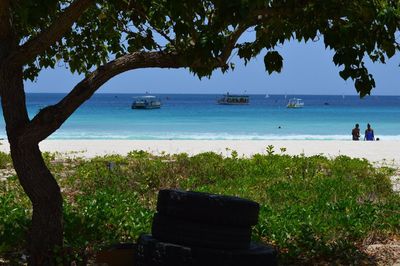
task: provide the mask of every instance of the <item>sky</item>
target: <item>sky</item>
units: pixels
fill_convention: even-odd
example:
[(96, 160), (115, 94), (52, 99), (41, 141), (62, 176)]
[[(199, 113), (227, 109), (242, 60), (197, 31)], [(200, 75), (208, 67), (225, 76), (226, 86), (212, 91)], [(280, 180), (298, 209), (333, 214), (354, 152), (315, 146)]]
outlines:
[[(284, 58), (284, 66), (281, 73), (268, 75), (264, 66), (262, 54), (246, 65), (235, 55), (230, 60), (235, 63), (236, 67), (234, 71), (223, 74), (219, 70), (215, 71), (210, 79), (204, 78), (200, 80), (186, 69), (142, 69), (130, 71), (115, 77), (100, 88), (97, 93), (143, 93), (147, 92), (156, 94), (161, 93), (191, 93), (222, 94), (227, 92), (234, 93), (261, 94), (277, 94), (300, 95), (308, 94), (315, 95), (356, 95), (353, 80), (344, 81), (339, 75), (340, 68), (336, 67), (332, 61), (333, 52), (325, 49), (323, 41), (303, 43), (292, 41), (285, 44), (277, 49)], [(27, 92), (48, 92), (67, 93), (84, 77), (72, 74), (66, 69), (61, 67), (56, 69), (43, 70), (35, 83), (26, 80), (25, 87)], [(398, 54), (385, 64), (367, 62), (367, 66), (370, 72), (374, 76), (376, 83), (376, 88), (372, 91), (372, 95), (400, 95), (400, 55)]]

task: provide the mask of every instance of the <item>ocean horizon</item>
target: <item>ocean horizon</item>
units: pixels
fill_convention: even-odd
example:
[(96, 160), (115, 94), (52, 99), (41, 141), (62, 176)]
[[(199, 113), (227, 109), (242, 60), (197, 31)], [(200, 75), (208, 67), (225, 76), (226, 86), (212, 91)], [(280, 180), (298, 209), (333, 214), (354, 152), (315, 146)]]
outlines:
[[(120, 139), (143, 140), (297, 140), (351, 140), (351, 131), (356, 123), (360, 124), (362, 136), (367, 124), (370, 123), (375, 131), (375, 136), (383, 140), (400, 140), (400, 96), (368, 96), (363, 99), (356, 95), (262, 95), (250, 94), (250, 104), (237, 106), (225, 105), (218, 105), (217, 100), (223, 95), (219, 94), (153, 94), (161, 99), (162, 105), (161, 109), (145, 110), (131, 110), (132, 99), (143, 94), (100, 93), (95, 95), (78, 109), (64, 124), (61, 128), (51, 135), (48, 139)], [(30, 119), (42, 108), (58, 102), (65, 94), (59, 93), (28, 93), (26, 99)], [(293, 97), (302, 98), (305, 104), (304, 108), (294, 109), (286, 108), (287, 101)], [(6, 138), (5, 126), (3, 115), (0, 119), (0, 138)]]

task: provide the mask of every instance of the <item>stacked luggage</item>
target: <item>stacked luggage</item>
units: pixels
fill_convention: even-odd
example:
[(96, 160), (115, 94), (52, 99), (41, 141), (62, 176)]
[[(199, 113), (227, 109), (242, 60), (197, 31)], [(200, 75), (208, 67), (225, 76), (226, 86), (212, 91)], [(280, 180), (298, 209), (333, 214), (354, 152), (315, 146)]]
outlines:
[(143, 235), (139, 237), (135, 265), (144, 266), (163, 266), (167, 265), (186, 266), (198, 266), (202, 265), (213, 266), (258, 266), (277, 265), (277, 255), (275, 250), (268, 246), (251, 242), (251, 227), (257, 224), (259, 208), (258, 203), (248, 200), (235, 197), (196, 192), (191, 192), (166, 189), (158, 193), (157, 212), (153, 218), (152, 235)]

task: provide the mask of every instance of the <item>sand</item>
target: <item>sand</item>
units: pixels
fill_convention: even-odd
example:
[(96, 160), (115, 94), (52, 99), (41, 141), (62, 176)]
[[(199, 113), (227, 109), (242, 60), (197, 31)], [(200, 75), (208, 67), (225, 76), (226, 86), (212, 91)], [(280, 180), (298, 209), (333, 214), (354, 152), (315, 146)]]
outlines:
[[(372, 142), (358, 141), (360, 142), (334, 140), (330, 141), (304, 140), (45, 140), (40, 143), (40, 147), (42, 151), (67, 153), (73, 156), (78, 156), (90, 158), (97, 155), (116, 154), (124, 155), (133, 150), (142, 150), (150, 152), (154, 154), (169, 153), (180, 153), (184, 152), (192, 155), (209, 151), (220, 153), (225, 156), (229, 156), (232, 150), (237, 151), (239, 155), (248, 157), (258, 153), (266, 153), (266, 146), (273, 145), (276, 153), (282, 153), (281, 148), (286, 148), (284, 154), (295, 155), (303, 154), (307, 156), (322, 154), (328, 157), (335, 157), (339, 155), (345, 155), (356, 158), (365, 158), (372, 162), (389, 163), (400, 165), (400, 141), (378, 141)], [(1, 141), (0, 150), (4, 152), (9, 152), (9, 144), (5, 141)]]

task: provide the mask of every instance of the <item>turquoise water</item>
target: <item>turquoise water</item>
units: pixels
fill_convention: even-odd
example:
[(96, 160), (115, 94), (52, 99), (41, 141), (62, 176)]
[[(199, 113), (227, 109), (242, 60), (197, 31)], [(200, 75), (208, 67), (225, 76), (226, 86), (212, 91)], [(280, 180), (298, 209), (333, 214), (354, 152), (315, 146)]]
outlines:
[[(64, 125), (49, 138), (54, 139), (351, 139), (350, 133), (355, 123), (359, 123), (363, 133), (367, 123), (371, 124), (375, 131), (375, 136), (384, 139), (400, 139), (400, 96), (371, 96), (361, 100), (358, 96), (335, 96), (285, 95), (272, 95), (267, 98), (263, 95), (250, 95), (250, 105), (238, 106), (217, 105), (216, 101), (222, 95), (210, 95), (166, 94), (156, 95), (161, 98), (163, 105), (161, 109), (149, 110), (134, 110), (130, 109), (134, 94), (96, 94), (90, 100), (80, 107)], [(28, 110), (31, 118), (43, 107), (55, 103), (62, 98), (63, 94), (27, 94), (27, 101)], [(286, 109), (286, 104), (290, 97), (301, 97), (305, 103), (305, 107), (301, 109)], [(1, 117), (0, 122), (1, 127), (0, 136), (5, 138), (4, 121)]]

